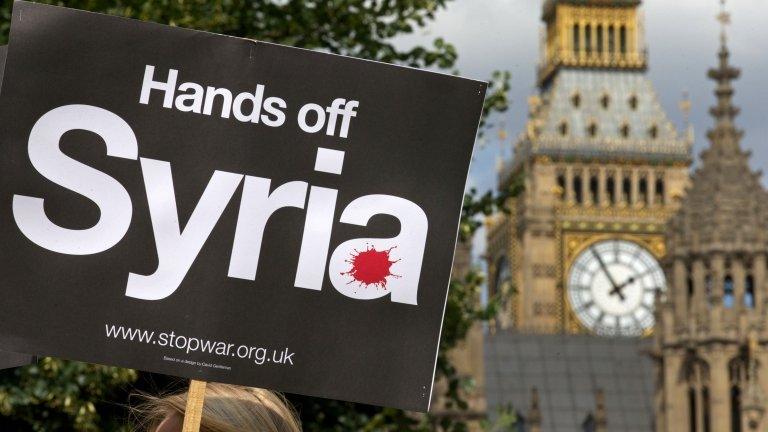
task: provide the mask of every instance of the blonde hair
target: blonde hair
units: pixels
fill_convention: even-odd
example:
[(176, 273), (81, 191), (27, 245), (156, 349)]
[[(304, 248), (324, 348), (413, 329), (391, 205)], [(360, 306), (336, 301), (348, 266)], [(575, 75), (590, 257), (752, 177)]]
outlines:
[[(206, 389), (200, 432), (301, 432), (301, 427), (295, 411), (283, 396), (268, 390), (213, 383), (208, 383)], [(134, 410), (134, 414), (139, 418), (138, 431), (154, 431), (164, 419), (175, 416), (183, 418), (186, 409), (187, 391), (181, 393), (158, 397), (143, 396), (144, 402)]]

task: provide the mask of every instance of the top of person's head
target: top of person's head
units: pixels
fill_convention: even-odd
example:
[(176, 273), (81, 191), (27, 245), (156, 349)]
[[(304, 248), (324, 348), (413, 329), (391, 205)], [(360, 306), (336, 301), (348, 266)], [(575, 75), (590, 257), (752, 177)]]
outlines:
[[(206, 387), (201, 423), (200, 432), (301, 432), (301, 427), (294, 410), (282, 396), (268, 390), (213, 383), (209, 383)], [(147, 397), (145, 402), (136, 411), (139, 418), (141, 431), (154, 432), (181, 432), (187, 400), (187, 392), (161, 397)]]

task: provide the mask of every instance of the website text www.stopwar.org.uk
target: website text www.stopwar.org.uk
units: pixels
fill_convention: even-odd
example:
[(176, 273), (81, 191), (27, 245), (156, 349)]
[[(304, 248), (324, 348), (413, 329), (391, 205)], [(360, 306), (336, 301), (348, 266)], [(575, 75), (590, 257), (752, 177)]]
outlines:
[[(270, 363), (282, 365), (293, 366), (295, 353), (286, 348), (274, 349), (263, 347), (236, 344), (175, 334), (175, 332), (164, 332), (158, 333), (154, 331), (109, 324), (105, 324), (106, 337), (111, 339), (155, 345), (182, 351), (187, 354), (200, 353), (211, 354), (227, 358), (248, 359), (259, 365)], [(228, 370), (232, 367), (216, 364), (199, 364), (193, 361), (164, 356), (164, 360), (192, 364)]]

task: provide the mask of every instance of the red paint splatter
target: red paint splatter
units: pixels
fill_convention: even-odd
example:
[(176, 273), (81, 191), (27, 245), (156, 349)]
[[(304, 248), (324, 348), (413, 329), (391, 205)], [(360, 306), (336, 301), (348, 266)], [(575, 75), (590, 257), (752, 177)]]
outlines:
[(350, 270), (340, 274), (351, 276), (352, 280), (348, 283), (358, 282), (360, 286), (368, 286), (373, 285), (380, 288), (386, 289), (387, 285), (387, 278), (392, 277), (399, 278), (400, 276), (391, 273), (391, 266), (400, 260), (391, 260), (390, 253), (395, 247), (385, 250), (379, 251), (370, 245), (363, 252), (356, 250), (347, 261), (352, 266)]

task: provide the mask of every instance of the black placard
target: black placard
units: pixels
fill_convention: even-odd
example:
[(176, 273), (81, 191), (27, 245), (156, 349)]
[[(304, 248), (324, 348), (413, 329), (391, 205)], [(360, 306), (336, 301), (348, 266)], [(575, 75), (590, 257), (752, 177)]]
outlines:
[[(0, 351), (0, 369), (6, 369), (13, 368), (30, 364), (34, 360), (32, 356), (28, 355), (2, 351)], [(1, 84), (4, 71), (6, 55), (7, 55), (7, 46), (0, 46), (0, 82)]]
[(450, 76), (248, 40), (18, 1), (14, 5), (8, 59), (0, 102), (2, 153), (0, 160), (0, 282), (5, 298), (0, 304), (0, 348), (132, 368), (211, 381), (245, 384), (304, 394), (418, 410), (428, 410), (437, 349), (465, 181), (486, 84)]

